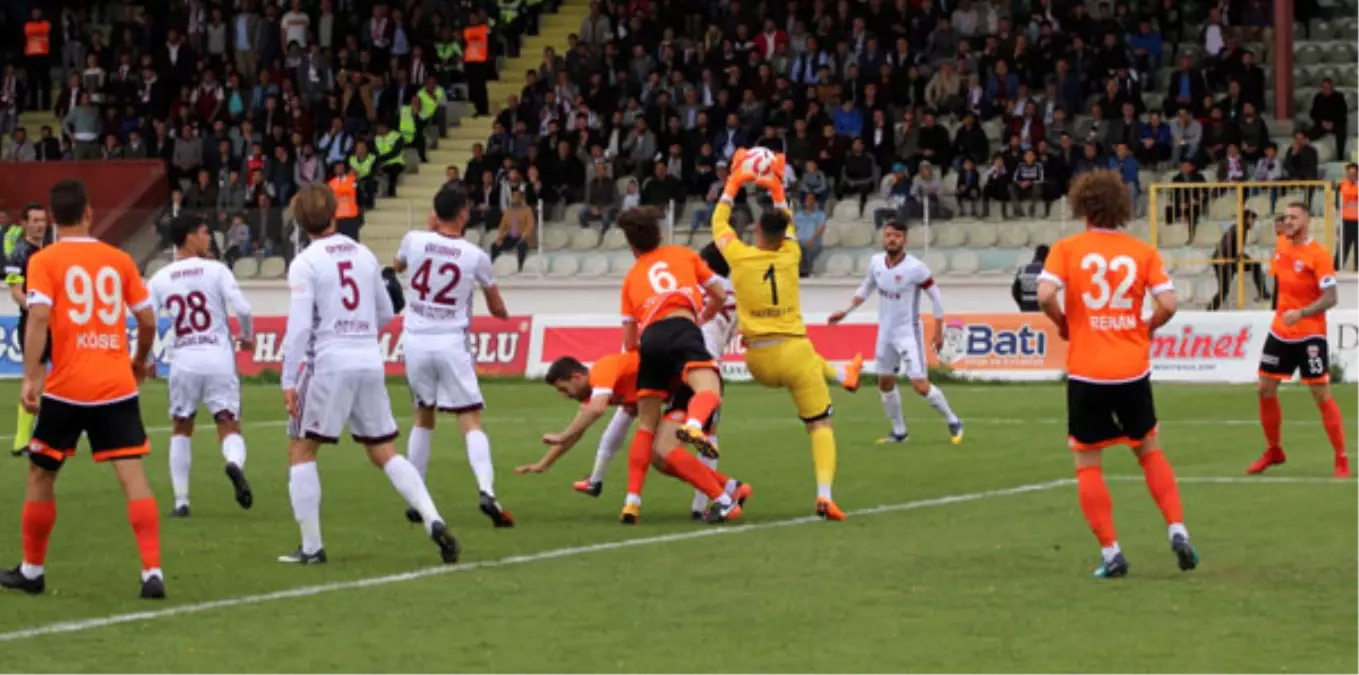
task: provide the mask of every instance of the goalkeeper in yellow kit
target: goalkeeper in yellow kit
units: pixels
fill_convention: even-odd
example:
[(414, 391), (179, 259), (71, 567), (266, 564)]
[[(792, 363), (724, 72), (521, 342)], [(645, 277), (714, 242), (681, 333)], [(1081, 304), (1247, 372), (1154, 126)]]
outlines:
[(741, 169), (744, 150), (738, 150), (731, 164), (736, 168), (728, 179), (712, 218), (714, 242), (731, 268), (730, 278), (736, 301), (739, 329), (746, 345), (746, 364), (754, 380), (766, 386), (788, 389), (810, 436), (817, 481), (816, 514), (829, 520), (844, 520), (846, 516), (834, 503), (831, 492), (836, 466), (836, 443), (831, 425), (832, 405), (827, 379), (837, 381), (848, 391), (857, 391), (864, 357), (859, 353), (842, 372), (830, 364), (813, 349), (800, 311), (799, 268), (802, 252), (793, 231), (782, 181), (785, 157), (778, 155), (770, 172), (756, 183), (770, 192), (775, 208), (763, 214), (756, 225), (754, 246), (743, 243), (729, 223), (734, 196), (756, 177)]

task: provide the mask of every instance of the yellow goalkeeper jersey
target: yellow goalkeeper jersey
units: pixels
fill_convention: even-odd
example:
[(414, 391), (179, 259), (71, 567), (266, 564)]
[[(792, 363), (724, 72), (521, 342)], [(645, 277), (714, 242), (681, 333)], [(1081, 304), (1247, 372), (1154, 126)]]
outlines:
[(800, 308), (799, 269), (802, 253), (790, 222), (788, 236), (777, 251), (765, 250), (743, 243), (730, 225), (731, 205), (719, 200), (712, 217), (714, 240), (731, 269), (730, 279), (736, 300), (739, 330), (747, 340), (777, 337), (805, 337), (806, 331)]

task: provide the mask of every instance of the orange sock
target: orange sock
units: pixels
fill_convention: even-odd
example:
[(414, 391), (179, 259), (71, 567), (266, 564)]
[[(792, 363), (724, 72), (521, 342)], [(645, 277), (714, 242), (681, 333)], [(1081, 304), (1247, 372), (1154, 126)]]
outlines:
[(54, 501), (43, 502), (25, 501), (21, 518), (23, 562), (35, 566), (44, 566), (50, 537), (56, 518), (56, 509)]
[(1335, 457), (1343, 457), (1346, 453), (1346, 445), (1342, 414), (1334, 398), (1329, 398), (1319, 405), (1322, 417), (1323, 426), (1332, 445)]
[(1281, 449), (1280, 438), (1280, 430), (1282, 418), (1281, 406), (1277, 396), (1263, 396), (1258, 398), (1259, 404), (1259, 415), (1261, 426), (1267, 442), (1267, 449)]
[(707, 424), (713, 414), (721, 404), (721, 396), (715, 391), (698, 391), (692, 397), (686, 410), (687, 421), (691, 422), (696, 421), (702, 426)]
[(1168, 525), (1183, 522), (1183, 513), (1177, 484), (1172, 468), (1161, 451), (1157, 450), (1142, 456), (1139, 461), (1142, 468), (1147, 486)]
[(143, 571), (161, 568), (159, 529), (159, 514), (154, 497), (128, 501), (127, 507), (128, 518), (136, 538)]
[(1101, 547), (1107, 548), (1113, 546), (1117, 540), (1112, 515), (1112, 500), (1104, 480), (1101, 467), (1083, 467), (1076, 470), (1080, 505), (1085, 517)]
[(640, 496), (646, 480), (647, 472), (651, 462), (651, 455), (654, 436), (654, 430), (644, 429), (639, 427), (636, 431), (629, 451), (628, 476), (628, 494)]
[(705, 494), (711, 499), (716, 499), (724, 494), (724, 484), (719, 482), (714, 472), (695, 457), (679, 447), (675, 447), (665, 458), (666, 462), (675, 472), (679, 478)]

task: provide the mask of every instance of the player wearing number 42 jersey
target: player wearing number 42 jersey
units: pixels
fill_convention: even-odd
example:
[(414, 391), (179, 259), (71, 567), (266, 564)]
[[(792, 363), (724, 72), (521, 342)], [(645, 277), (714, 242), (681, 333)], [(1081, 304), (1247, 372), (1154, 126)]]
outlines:
[(316, 185), (303, 188), (290, 203), (296, 222), (311, 237), (311, 244), (294, 259), (289, 270), (290, 304), (285, 338), (282, 383), (284, 400), (290, 419), (290, 500), (301, 531), (301, 544), (294, 553), (280, 557), (281, 562), (304, 564), (326, 563), (320, 527), (321, 488), (316, 460), (320, 444), (335, 444), (347, 423), (354, 440), (364, 445), (372, 462), (382, 469), (407, 505), (415, 509), (446, 564), (456, 562), (460, 548), (439, 514), (415, 465), (396, 452), (393, 442), (399, 434), (386, 389), (383, 355), (378, 339), (380, 329), (394, 318), (393, 306), (376, 259), (370, 250), (335, 230), (336, 197), (327, 187)]
[(244, 473), (246, 446), (240, 431), (240, 386), (235, 367), (233, 340), (228, 322), (228, 306), (234, 309), (240, 325), (240, 342), (242, 349), (253, 349), (253, 326), (251, 310), (228, 267), (208, 258), (212, 239), (206, 223), (194, 216), (181, 215), (171, 223), (170, 237), (175, 249), (175, 261), (159, 271), (150, 279), (149, 288), (155, 310), (171, 319), (166, 339), (170, 363), (169, 383), (170, 415), (173, 427), (170, 443), (169, 462), (175, 505), (171, 515), (180, 518), (189, 516), (189, 484), (195, 416), (200, 406), (206, 406), (215, 421), (225, 463), (225, 473), (232, 484), (237, 503), (247, 510), (253, 505), (253, 494)]
[(1277, 309), (1260, 359), (1258, 392), (1259, 416), (1267, 444), (1266, 452), (1246, 470), (1254, 475), (1286, 460), (1281, 443), (1282, 412), (1277, 393), (1280, 382), (1301, 371), (1301, 381), (1308, 386), (1321, 413), (1322, 424), (1333, 447), (1335, 477), (1348, 477), (1350, 473), (1342, 414), (1330, 391), (1326, 312), (1338, 302), (1333, 259), (1324, 246), (1310, 237), (1308, 207), (1302, 203), (1288, 204), (1272, 262), (1272, 271), (1277, 280)]
[[(482, 427), (480, 413), (485, 403), (480, 391), (468, 335), (475, 287), (481, 286), (491, 315), (505, 321), (509, 315), (495, 282), (490, 259), (484, 251), (461, 237), (469, 216), (467, 199), (463, 191), (445, 188), (434, 197), (433, 229), (409, 232), (403, 239), (393, 267), (397, 272), (410, 272), (410, 294), (405, 312), (403, 345), (408, 382), (416, 407), (416, 420), (409, 437), (407, 457), (424, 478), (427, 472), (437, 411), (455, 414), (465, 440), (467, 456), (479, 487), (481, 511), (498, 527), (513, 527), (514, 519), (496, 500), (490, 442)], [(414, 523), (421, 519), (417, 510), (409, 509), (406, 516)]]
[[(146, 376), (155, 333), (155, 319), (148, 294), (133, 260), (125, 253), (89, 236), (93, 216), (83, 184), (65, 179), (51, 188), (50, 207), (59, 240), (30, 258), (27, 275), (27, 305), (29, 309), (21, 400), (38, 417), (29, 448), (30, 467), (22, 516), (23, 562), (19, 567), (0, 573), (0, 586), (38, 594), (45, 590), (44, 566), (49, 540), (56, 518), (54, 483), (67, 458), (74, 456), (79, 438), (84, 435), (96, 462), (110, 462), (127, 498), (127, 512), (141, 557), (141, 597), (155, 599), (165, 597), (164, 578), (160, 566), (159, 514), (140, 459), (150, 451), (138, 403), (138, 382)], [(136, 316), (138, 333), (135, 355), (131, 357), (126, 343), (128, 310)], [(42, 358), (51, 328), (52, 368), (45, 376)]]
[[(1150, 343), (1152, 333), (1172, 319), (1177, 307), (1174, 287), (1155, 248), (1120, 231), (1131, 217), (1131, 198), (1118, 173), (1098, 170), (1075, 179), (1068, 198), (1076, 215), (1086, 220), (1087, 231), (1064, 238), (1053, 245), (1040, 278), (1038, 294), (1041, 309), (1057, 325), (1061, 338), (1069, 340), (1067, 363), (1068, 446), (1074, 451), (1080, 506), (1101, 547), (1102, 562), (1095, 572), (1096, 577), (1126, 576), (1128, 564), (1118, 545), (1112, 514), (1112, 504), (1102, 472), (1102, 449), (1117, 444), (1129, 445), (1139, 460), (1150, 492), (1166, 520), (1170, 545), (1182, 570), (1194, 569), (1199, 560), (1183, 522), (1182, 509), (1174, 474), (1161, 449), (1150, 381)], [(1142, 319), (1145, 294), (1151, 293), (1155, 307), (1149, 320)]]

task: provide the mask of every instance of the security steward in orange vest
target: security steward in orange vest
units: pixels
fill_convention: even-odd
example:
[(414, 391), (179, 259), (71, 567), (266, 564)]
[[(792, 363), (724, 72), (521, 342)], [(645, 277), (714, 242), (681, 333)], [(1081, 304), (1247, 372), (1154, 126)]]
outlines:
[(1340, 183), (1339, 190), (1341, 205), (1342, 228), (1341, 235), (1341, 245), (1337, 250), (1335, 265), (1337, 269), (1347, 269), (1354, 260), (1355, 269), (1359, 269), (1359, 164), (1351, 163), (1346, 165), (1346, 179)]
[(485, 116), (489, 114), (489, 105), (487, 89), (487, 81), (492, 78), (493, 68), (490, 43), (491, 35), (484, 11), (478, 10), (473, 16), (470, 24), (463, 30), (464, 50), (463, 57), (465, 73), (468, 81), (469, 97), (475, 108), (475, 117)]
[(358, 182), (356, 177), (348, 171), (347, 165), (337, 161), (334, 165), (334, 177), (327, 183), (337, 199), (336, 219), (337, 231), (357, 241), (359, 240), (359, 232), (362, 225), (362, 216), (358, 201)]
[(51, 70), (51, 46), (52, 28), (50, 23), (43, 18), (42, 9), (34, 8), (31, 14), (31, 20), (24, 25), (24, 53), (28, 79), (29, 109), (46, 110), (51, 108), (52, 85)]

